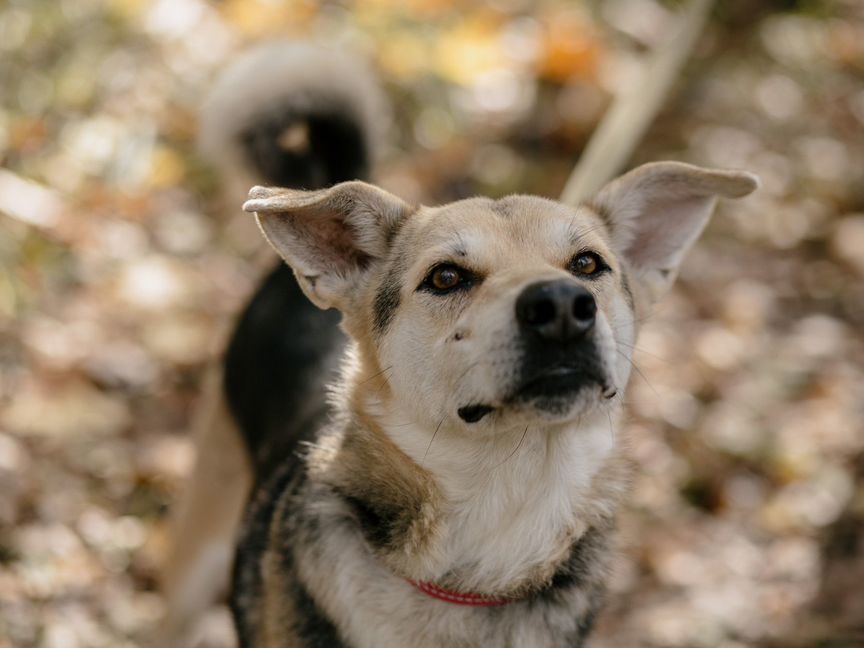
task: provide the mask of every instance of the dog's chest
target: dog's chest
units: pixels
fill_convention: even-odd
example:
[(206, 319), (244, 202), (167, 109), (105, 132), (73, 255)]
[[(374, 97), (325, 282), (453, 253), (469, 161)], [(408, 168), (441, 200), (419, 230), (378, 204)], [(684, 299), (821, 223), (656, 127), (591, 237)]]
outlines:
[(433, 552), (434, 573), (430, 573), (430, 579), (453, 579), (461, 588), (483, 591), (504, 591), (523, 585), (534, 585), (551, 577), (556, 567), (566, 556), (574, 539), (585, 530), (584, 521), (579, 518), (580, 503), (588, 494), (593, 476), (612, 448), (611, 432), (603, 427), (581, 429), (579, 435), (563, 434), (552, 440), (525, 440), (519, 453), (503, 464), (491, 467), (488, 471), (463, 472), (449, 480), (442, 480), (443, 488), (448, 495), (449, 509), (439, 550)]

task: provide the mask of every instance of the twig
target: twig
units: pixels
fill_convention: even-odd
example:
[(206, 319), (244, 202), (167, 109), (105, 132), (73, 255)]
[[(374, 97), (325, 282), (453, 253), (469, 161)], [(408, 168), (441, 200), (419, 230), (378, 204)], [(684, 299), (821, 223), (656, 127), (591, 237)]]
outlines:
[(560, 198), (562, 202), (575, 205), (589, 198), (618, 173), (629, 158), (666, 99), (679, 72), (693, 48), (705, 25), (713, 0), (691, 0), (674, 31), (657, 48), (647, 63), (641, 82), (621, 92), (603, 118), (570, 176)]

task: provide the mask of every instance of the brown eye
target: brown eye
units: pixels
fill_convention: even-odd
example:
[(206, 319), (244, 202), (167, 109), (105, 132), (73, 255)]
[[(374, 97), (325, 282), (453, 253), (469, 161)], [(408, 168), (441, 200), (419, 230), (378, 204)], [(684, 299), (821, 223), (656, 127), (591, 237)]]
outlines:
[(598, 265), (595, 257), (591, 254), (582, 254), (577, 257), (574, 263), (574, 269), (578, 272), (584, 274), (593, 274), (597, 269)]
[(478, 277), (469, 271), (449, 263), (443, 263), (436, 266), (431, 270), (418, 288), (418, 290), (425, 290), (437, 294), (446, 294), (452, 291), (460, 290), (471, 287), (478, 281)]
[(457, 286), (462, 280), (462, 276), (457, 268), (450, 266), (445, 266), (435, 269), (431, 276), (431, 283), (434, 288), (441, 291), (449, 290)]
[(577, 255), (571, 262), (570, 269), (574, 274), (587, 275), (594, 275), (608, 269), (599, 256), (592, 252), (584, 252)]

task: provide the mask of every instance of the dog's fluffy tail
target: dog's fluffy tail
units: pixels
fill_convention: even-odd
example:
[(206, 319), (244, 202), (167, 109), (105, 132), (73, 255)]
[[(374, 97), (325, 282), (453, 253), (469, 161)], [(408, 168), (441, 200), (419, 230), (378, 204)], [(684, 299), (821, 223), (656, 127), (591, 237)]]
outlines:
[(388, 123), (389, 111), (378, 82), (368, 67), (356, 57), (324, 46), (294, 41), (274, 41), (255, 47), (242, 55), (221, 74), (204, 102), (200, 118), (199, 150), (229, 184), (237, 187), (239, 201), (254, 183), (309, 189), (316, 189), (350, 179), (367, 179)]

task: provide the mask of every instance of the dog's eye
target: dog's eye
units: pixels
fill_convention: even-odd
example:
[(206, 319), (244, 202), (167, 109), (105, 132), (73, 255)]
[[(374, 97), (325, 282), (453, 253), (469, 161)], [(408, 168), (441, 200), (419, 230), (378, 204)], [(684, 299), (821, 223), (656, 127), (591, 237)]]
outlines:
[(433, 268), (421, 285), (422, 288), (441, 294), (446, 293), (459, 288), (465, 287), (470, 283), (472, 276), (468, 271), (451, 264), (442, 264)]
[(460, 284), (464, 280), (458, 268), (454, 266), (440, 266), (434, 269), (430, 276), (430, 283), (436, 290), (443, 291), (451, 290)]
[(608, 267), (604, 262), (600, 256), (593, 252), (582, 252), (575, 256), (572, 260), (569, 267), (570, 271), (575, 274), (587, 276), (596, 275), (608, 269)]

